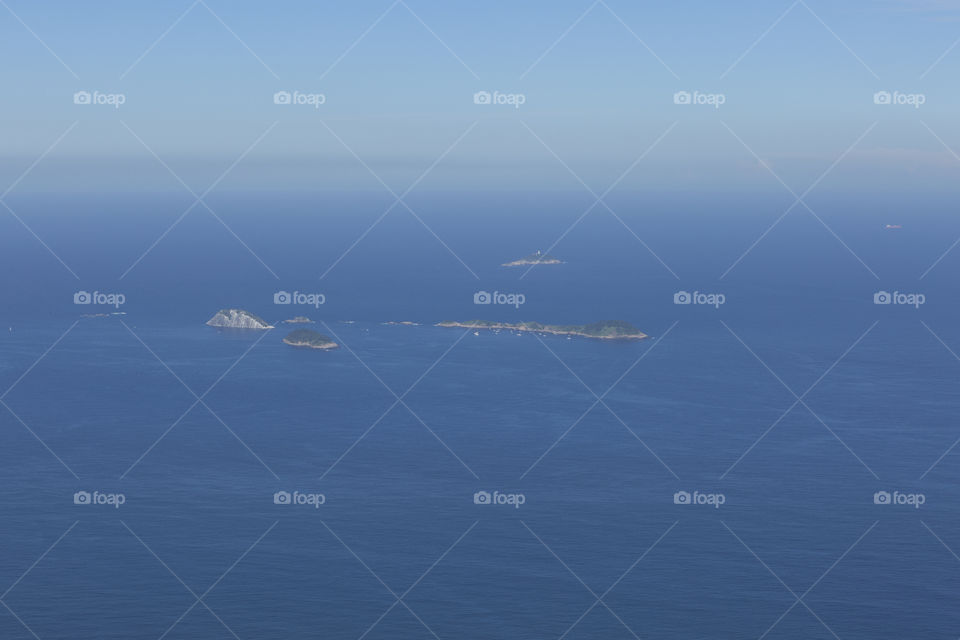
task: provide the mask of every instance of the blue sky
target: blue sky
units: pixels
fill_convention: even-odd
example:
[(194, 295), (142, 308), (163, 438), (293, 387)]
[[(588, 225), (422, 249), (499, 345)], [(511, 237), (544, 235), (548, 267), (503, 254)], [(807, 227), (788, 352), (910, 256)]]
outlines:
[[(600, 193), (643, 156), (619, 184), (621, 188), (782, 189), (757, 157), (800, 192), (843, 155), (824, 188), (946, 188), (960, 172), (960, 136), (954, 115), (960, 99), (954, 84), (960, 60), (960, 2), (937, 0), (634, 3), (618, 0), (571, 2), (285, 2), (278, 6), (257, 2), (34, 2), (7, 0), (0, 10), (0, 48), (7, 63), (1, 72), (4, 89), (0, 184), (9, 184), (63, 135), (43, 161), (17, 187), (17, 192), (84, 189), (182, 189), (153, 153), (194, 190), (203, 191), (247, 151), (218, 187), (225, 189), (381, 188), (379, 179), (401, 192), (446, 152), (420, 189), (579, 189), (581, 180)], [(73, 93), (84, 90), (125, 96), (122, 107), (73, 104)], [(273, 104), (275, 91), (323, 94), (321, 107)], [(873, 104), (877, 90), (923, 95), (923, 106)], [(478, 90), (523, 95), (523, 106), (474, 104)], [(675, 92), (723, 95), (723, 106), (674, 104)]]

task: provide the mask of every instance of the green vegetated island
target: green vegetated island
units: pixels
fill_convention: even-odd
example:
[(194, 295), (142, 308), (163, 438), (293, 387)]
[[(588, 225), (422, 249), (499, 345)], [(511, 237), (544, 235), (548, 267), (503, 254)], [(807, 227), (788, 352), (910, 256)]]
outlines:
[(581, 325), (552, 325), (535, 322), (508, 323), (479, 320), (472, 320), (464, 322), (447, 321), (439, 323), (435, 326), (474, 329), (499, 330), (540, 333), (584, 337), (596, 339), (617, 340), (640, 340), (649, 337), (629, 323), (624, 321), (604, 321)]
[(530, 265), (548, 265), (561, 264), (564, 262), (553, 256), (543, 253), (539, 250), (534, 253), (519, 259), (509, 262), (504, 263), (500, 266), (508, 267), (512, 267)]
[(307, 329), (298, 329), (287, 335), (283, 340), (284, 343), (292, 346), (325, 350), (339, 348), (339, 345), (327, 336), (318, 332)]

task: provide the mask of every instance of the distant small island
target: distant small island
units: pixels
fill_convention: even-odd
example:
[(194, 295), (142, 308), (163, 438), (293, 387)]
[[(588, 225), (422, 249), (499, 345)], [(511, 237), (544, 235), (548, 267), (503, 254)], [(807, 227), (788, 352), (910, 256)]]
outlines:
[(210, 326), (225, 328), (250, 329), (262, 330), (275, 328), (261, 318), (247, 311), (239, 309), (221, 309), (210, 319), (205, 323)]
[(314, 321), (305, 316), (296, 316), (296, 317), (282, 321), (285, 323), (292, 324), (304, 324), (313, 323)]
[(415, 326), (419, 326), (419, 323), (411, 321), (387, 321), (380, 324), (387, 325), (394, 325)]
[(327, 336), (312, 330), (304, 329), (298, 329), (287, 335), (283, 340), (284, 343), (292, 346), (326, 350), (338, 348), (340, 346)]
[(473, 329), (504, 330), (522, 332), (528, 332), (585, 337), (597, 339), (616, 340), (640, 340), (649, 337), (629, 323), (622, 321), (605, 321), (582, 325), (549, 325), (536, 322), (509, 323), (474, 320), (465, 322), (440, 322), (435, 326), (444, 327), (453, 327)]
[(509, 267), (532, 265), (563, 264), (563, 262), (557, 258), (544, 253), (538, 250), (534, 253), (514, 261), (504, 263), (500, 266)]

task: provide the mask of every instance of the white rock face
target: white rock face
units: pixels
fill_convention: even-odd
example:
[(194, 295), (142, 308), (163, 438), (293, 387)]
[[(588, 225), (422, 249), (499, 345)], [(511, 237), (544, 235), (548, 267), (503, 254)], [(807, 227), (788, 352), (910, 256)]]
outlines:
[(219, 327), (245, 329), (254, 329), (261, 330), (274, 328), (259, 317), (244, 310), (238, 309), (222, 309), (215, 314), (206, 324), (210, 326)]

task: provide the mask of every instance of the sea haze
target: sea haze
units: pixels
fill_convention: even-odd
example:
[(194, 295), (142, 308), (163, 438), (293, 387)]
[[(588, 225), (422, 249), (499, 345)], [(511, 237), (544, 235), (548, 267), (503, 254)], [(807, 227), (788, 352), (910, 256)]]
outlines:
[[(193, 202), (185, 196), (10, 196), (10, 204), (65, 266), (11, 216), (0, 217), (0, 249), (14, 266), (0, 275), (0, 388), (9, 389), (0, 418), (0, 481), (7, 496), (0, 538), (0, 584), (16, 586), (1, 597), (42, 638), (230, 638), (368, 637), (515, 638), (698, 638), (767, 636), (773, 638), (957, 637), (960, 570), (944, 543), (957, 543), (960, 460), (955, 449), (960, 306), (954, 285), (960, 251), (928, 269), (960, 234), (947, 202), (861, 201), (825, 192), (777, 221), (793, 201), (787, 197), (611, 195), (609, 211), (586, 193), (415, 194), (393, 209), (390, 194), (357, 192), (284, 195), (214, 194), (188, 214), (147, 251)], [(434, 327), (436, 321), (476, 319), (571, 324), (624, 319), (651, 336), (642, 342), (620, 342)], [(328, 352), (296, 349), (280, 342), (294, 315), (307, 315), (342, 347)], [(220, 330), (203, 323), (223, 307), (245, 308), (278, 326), (271, 332)], [(77, 291), (124, 294), (123, 316), (79, 318), (114, 308), (73, 304)], [(561, 265), (506, 269), (498, 265), (540, 249), (565, 260)], [(123, 506), (72, 505), (76, 491), (123, 493)], [(522, 307), (473, 304), (478, 291), (524, 294)], [(277, 291), (324, 294), (320, 307), (273, 304)], [(322, 506), (273, 504), (277, 491), (324, 494)], [(881, 291), (923, 294), (921, 306), (873, 304)], [(723, 294), (722, 306), (674, 304), (677, 292)], [(875, 492), (923, 495), (922, 506), (874, 504)], [(523, 495), (522, 505), (474, 504), (479, 491)], [(0, 639), (31, 637), (15, 617), (0, 617)], [(722, 505), (674, 504), (680, 491), (722, 497)], [(20, 583), (17, 579), (69, 528), (69, 532)]]

